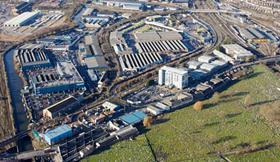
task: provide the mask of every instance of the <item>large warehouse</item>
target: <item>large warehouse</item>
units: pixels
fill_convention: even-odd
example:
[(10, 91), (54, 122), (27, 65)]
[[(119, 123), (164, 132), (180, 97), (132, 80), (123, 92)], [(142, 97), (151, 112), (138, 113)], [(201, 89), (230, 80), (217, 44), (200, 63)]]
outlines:
[(157, 53), (147, 53), (133, 54), (134, 53), (120, 56), (120, 62), (123, 70), (132, 71), (130, 70), (135, 71), (143, 69), (148, 66), (157, 63), (161, 63), (163, 60), (161, 56)]
[(139, 53), (160, 52), (165, 52), (170, 51), (174, 52), (179, 51), (187, 51), (187, 47), (183, 44), (182, 39), (183, 39), (181, 35), (177, 32), (173, 31), (168, 31), (170, 32), (151, 32), (137, 33), (134, 35), (136, 43), (136, 47), (139, 52)]
[(26, 44), (18, 49), (17, 51), (16, 49), (16, 54), (21, 64), (23, 70), (29, 70), (35, 68), (49, 67), (52, 66), (51, 62), (49, 58), (50, 51), (44, 49), (43, 46), (39, 45), (30, 44)]
[(18, 27), (26, 25), (31, 21), (35, 19), (40, 13), (39, 11), (36, 11), (32, 12), (25, 12), (11, 19), (4, 23), (4, 26), (9, 27)]
[(33, 89), (36, 94), (43, 94), (61, 92), (65, 91), (78, 90), (83, 90), (85, 87), (84, 81), (73, 64), (70, 62), (61, 62), (57, 63), (56, 68), (46, 68), (34, 70), (27, 73), (27, 74), (30, 79), (30, 85), (31, 83)]

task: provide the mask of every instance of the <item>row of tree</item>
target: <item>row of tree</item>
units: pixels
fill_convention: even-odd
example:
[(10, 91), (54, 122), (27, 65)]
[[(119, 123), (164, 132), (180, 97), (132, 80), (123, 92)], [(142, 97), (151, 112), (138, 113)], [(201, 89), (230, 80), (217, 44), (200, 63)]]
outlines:
[[(253, 105), (253, 99), (250, 94), (247, 94), (244, 99), (243, 104), (246, 108), (248, 108)], [(210, 104), (215, 105), (219, 103), (221, 98), (221, 97), (220, 93), (216, 92), (215, 92), (210, 101)], [(203, 101), (197, 101), (193, 106), (194, 110), (199, 111), (203, 110), (205, 107), (205, 105)]]

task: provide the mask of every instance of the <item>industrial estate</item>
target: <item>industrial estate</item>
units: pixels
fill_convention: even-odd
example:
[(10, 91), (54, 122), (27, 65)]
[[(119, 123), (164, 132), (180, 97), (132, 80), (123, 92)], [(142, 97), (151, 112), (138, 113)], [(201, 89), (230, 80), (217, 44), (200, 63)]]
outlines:
[(216, 161), (280, 161), (280, 140), (279, 136), (280, 106), (280, 4), (279, 0), (79, 0), (16, 0), (14, 1), (0, 1), (0, 109), (0, 161), (52, 161), (56, 162), (69, 161), (131, 161), (135, 162)]

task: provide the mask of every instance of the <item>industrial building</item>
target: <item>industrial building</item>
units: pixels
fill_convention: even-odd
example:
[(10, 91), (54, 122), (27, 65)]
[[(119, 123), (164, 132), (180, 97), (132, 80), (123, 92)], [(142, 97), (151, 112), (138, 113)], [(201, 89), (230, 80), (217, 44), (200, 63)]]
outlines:
[(18, 6), (17, 4), (13, 10), (13, 12), (17, 14), (21, 14), (25, 12), (31, 12), (32, 10), (32, 3), (28, 2), (22, 2), (18, 4)]
[(187, 65), (189, 69), (198, 69), (202, 63), (194, 60), (192, 60), (188, 62)]
[(43, 46), (39, 45), (29, 44), (25, 44), (27, 45), (22, 46), (18, 49), (15, 51), (18, 59), (21, 64), (22, 71), (23, 70), (30, 70), (36, 68), (41, 68), (48, 67), (52, 66), (49, 56), (51, 52), (47, 50), (45, 50)]
[(128, 10), (139, 10), (137, 11), (141, 10), (144, 6), (143, 4), (139, 3), (123, 3), (122, 8)]
[(139, 53), (141, 54), (134, 53), (136, 54), (131, 54), (123, 55), (119, 57), (121, 65), (123, 70), (128, 71), (135, 71), (143, 69), (147, 67), (148, 66), (153, 65), (151, 64), (161, 63), (163, 60), (160, 54), (156, 53)]
[(31, 71), (30, 70), (27, 74), (29, 79), (29, 81), (34, 91), (34, 93), (38, 94), (42, 94), (59, 92), (75, 90), (82, 90), (86, 87), (84, 81), (73, 64), (70, 62), (58, 62), (55, 68), (46, 68), (38, 69)]
[[(84, 154), (89, 154), (93, 152), (89, 152), (87, 151), (92, 151), (95, 149), (94, 144), (98, 141), (108, 136), (108, 133), (101, 128), (99, 127), (85, 127), (84, 125), (80, 125), (75, 129), (73, 129), (72, 134), (73, 135), (59, 142), (59, 148), (60, 152), (61, 160), (68, 162), (72, 161), (76, 161), (74, 160), (80, 157), (79, 156), (83, 157), (86, 155)], [(87, 150), (85, 149), (89, 146), (93, 146), (93, 150)]]
[(88, 69), (101, 70), (105, 70), (109, 67), (108, 66), (104, 57), (105, 56), (93, 56), (91, 57), (86, 57), (84, 60), (84, 62)]
[(193, 80), (199, 80), (203, 79), (209, 75), (209, 72), (206, 71), (201, 69), (196, 69), (192, 71), (190, 71), (190, 75)]
[(219, 68), (219, 66), (217, 65), (212, 64), (208, 63), (203, 63), (202, 65), (201, 63), (200, 69), (210, 72), (212, 72), (212, 73), (217, 71)]
[(167, 98), (162, 101), (161, 102), (161, 103), (166, 105), (170, 107), (172, 109), (176, 109), (184, 107), (190, 104), (194, 101), (193, 95), (189, 93), (185, 92), (183, 92), (178, 95), (170, 97)]
[(108, 17), (85, 17), (83, 18), (85, 26), (88, 28), (99, 28), (106, 25), (110, 20), (110, 18)]
[(82, 15), (83, 17), (86, 16), (91, 16), (94, 10), (94, 8), (87, 7), (89, 8), (86, 8)]
[(148, 112), (155, 116), (159, 115), (163, 113), (163, 110), (155, 106), (151, 105), (149, 105), (146, 109)]
[(248, 28), (248, 31), (253, 34), (256, 38), (261, 39), (265, 38), (265, 36), (257, 30), (254, 28)]
[(182, 89), (187, 87), (189, 82), (189, 75), (188, 70), (184, 69), (180, 69), (171, 67), (163, 66), (159, 71), (158, 84), (160, 85), (173, 86), (179, 89)]
[(225, 51), (225, 52), (236, 60), (239, 61), (244, 61), (252, 59), (255, 57), (254, 54), (241, 46), (237, 44), (225, 44), (227, 45), (222, 45), (222, 47)]
[(120, 117), (120, 121), (121, 119), (125, 124), (130, 125), (134, 125), (139, 123), (142, 122), (147, 115), (144, 112), (140, 111), (135, 111), (135, 112), (128, 114), (126, 114)]
[(227, 62), (220, 60), (215, 60), (211, 62), (212, 65), (216, 65), (220, 67), (220, 68), (223, 67), (227, 66), (229, 64)]
[(171, 31), (169, 32), (150, 32), (138, 33), (134, 34), (136, 45), (135, 45), (139, 53), (161, 52), (174, 51), (172, 52), (185, 51), (189, 50), (187, 48), (182, 41), (183, 38), (182, 37), (178, 32)]
[(70, 96), (66, 98), (48, 107), (43, 110), (43, 117), (46, 118), (52, 119), (70, 111), (74, 109), (79, 105), (80, 105), (80, 101), (76, 98), (74, 96)]
[(132, 2), (120, 0), (119, 1), (107, 0), (101, 0), (101, 3), (111, 7), (120, 7), (127, 10), (142, 10), (145, 5), (145, 4), (142, 3)]
[(34, 11), (32, 12), (25, 12), (11, 19), (4, 23), (4, 26), (9, 27), (18, 27), (26, 25), (31, 22), (35, 20), (40, 14), (40, 12), (38, 11)]
[(48, 131), (44, 134), (44, 138), (46, 142), (50, 145), (52, 145), (68, 137), (72, 136), (72, 128), (67, 125), (62, 125), (58, 127), (57, 127), (54, 129)]
[(111, 102), (106, 101), (106, 102), (103, 103), (102, 106), (103, 107), (107, 110), (114, 111), (118, 110), (119, 108), (120, 110), (120, 106)]
[(234, 63), (234, 59), (226, 54), (220, 51), (216, 50), (214, 50), (213, 53), (215, 56), (225, 61), (233, 64)]
[(244, 28), (238, 28), (240, 34), (242, 38), (244, 38), (246, 40), (252, 40), (256, 38), (253, 34), (246, 29)]
[(79, 54), (79, 59), (82, 65), (86, 65), (88, 69), (103, 70), (107, 69), (108, 67), (104, 56), (99, 44), (98, 39), (96, 35), (87, 35), (84, 40), (85, 42), (79, 44), (79, 49), (78, 56)]
[(203, 55), (199, 57), (198, 56), (198, 61), (204, 63), (209, 63), (215, 60), (216, 58), (209, 55)]

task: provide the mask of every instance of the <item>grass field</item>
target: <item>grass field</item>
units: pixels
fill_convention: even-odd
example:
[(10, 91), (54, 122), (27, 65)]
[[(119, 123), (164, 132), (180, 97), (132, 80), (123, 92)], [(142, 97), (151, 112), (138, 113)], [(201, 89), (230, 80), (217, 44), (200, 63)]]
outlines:
[[(109, 149), (93, 155), (83, 161), (103, 161), (101, 162), (115, 161), (119, 162), (126, 161), (146, 162), (155, 161), (179, 162), (184, 161), (224, 161), (212, 152), (219, 152), (225, 155), (229, 159), (233, 161), (252, 161), (256, 162), (275, 161), (280, 161), (280, 151), (279, 147), (280, 141), (279, 132), (271, 126), (260, 116), (259, 111), (260, 106), (274, 101), (280, 99), (280, 93), (277, 89), (280, 85), (280, 79), (278, 78), (263, 65), (254, 66), (255, 71), (254, 75), (239, 82), (220, 94), (221, 98), (218, 104), (206, 104), (211, 102), (205, 101), (207, 108), (199, 112), (193, 110), (192, 106), (165, 115), (165, 122), (151, 126), (150, 130), (139, 136), (133, 141), (123, 141), (114, 145)], [(248, 108), (244, 107), (243, 100), (248, 93), (252, 96), (252, 105)], [(248, 153), (240, 153), (245, 150), (256, 148), (261, 146), (269, 146), (269, 149), (260, 150)], [(234, 95), (226, 97), (230, 93)], [(147, 144), (149, 140), (151, 147)]]

